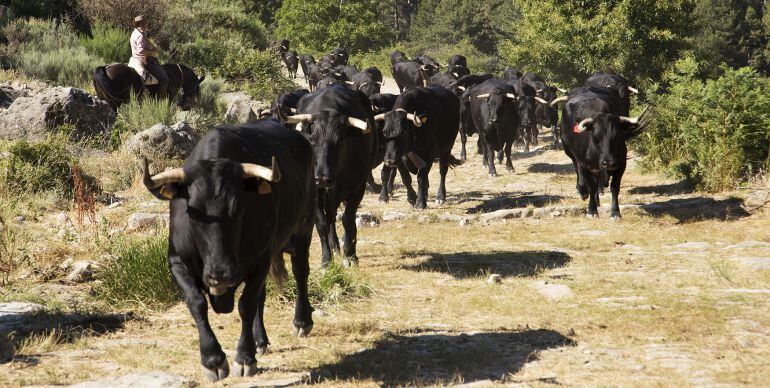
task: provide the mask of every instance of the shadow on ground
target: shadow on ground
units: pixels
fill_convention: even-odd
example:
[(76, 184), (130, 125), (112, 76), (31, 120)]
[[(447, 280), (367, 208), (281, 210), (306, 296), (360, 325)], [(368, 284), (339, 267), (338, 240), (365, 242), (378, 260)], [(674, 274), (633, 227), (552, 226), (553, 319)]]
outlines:
[(689, 194), (694, 192), (694, 188), (692, 184), (686, 180), (679, 181), (681, 182), (669, 184), (646, 186), (640, 186), (634, 187), (628, 190), (628, 194), (639, 194), (674, 195)]
[(550, 173), (560, 175), (567, 175), (575, 173), (572, 163), (561, 164), (541, 163), (533, 163), (528, 168), (528, 172), (535, 173)]
[(496, 197), (488, 199), (483, 199), (482, 203), (467, 210), (469, 214), (490, 212), (504, 209), (519, 208), (532, 206), (537, 208), (546, 206), (555, 202), (561, 201), (564, 197), (556, 195), (540, 195), (532, 193), (517, 193), (507, 192), (505, 193), (499, 193)]
[[(28, 338), (35, 337), (41, 338), (50, 336), (55, 343), (72, 343), (84, 337), (98, 336), (124, 329), (125, 322), (137, 319), (132, 313), (124, 314), (89, 312), (41, 312), (21, 317), (11, 325), (6, 325), (3, 332), (0, 332), (0, 342), (4, 343), (0, 348), (0, 364), (11, 361), (29, 364), (38, 364), (43, 354), (32, 354), (16, 355), (19, 348)], [(12, 316), (3, 316), (6, 323), (11, 321)]]
[(315, 380), (322, 383), (324, 379), (357, 380), (374, 380), (386, 386), (401, 385), (445, 385), (449, 383), (462, 381), (466, 383), (483, 380), (504, 380), (508, 375), (516, 373), (527, 363), (537, 359), (539, 351), (553, 348), (576, 345), (575, 341), (553, 330), (540, 329), (517, 332), (491, 332), (472, 334), (422, 334), (411, 336), (391, 335), (376, 343), (373, 348), (343, 357), (338, 363), (323, 365), (314, 371)]
[(697, 197), (699, 198), (677, 199), (673, 199), (666, 201), (640, 205), (643, 209), (654, 217), (669, 216), (676, 218), (680, 223), (684, 223), (705, 220), (727, 220), (745, 217), (750, 215), (743, 205), (743, 199), (733, 197), (721, 200), (707, 197)]
[(406, 256), (427, 256), (428, 258), (418, 263), (405, 265), (400, 268), (421, 272), (440, 272), (448, 274), (460, 279), (485, 275), (491, 273), (499, 274), (503, 276), (534, 276), (544, 271), (565, 266), (571, 261), (572, 257), (563, 252), (553, 251), (525, 251), (521, 252), (463, 253), (448, 254), (416, 252)]

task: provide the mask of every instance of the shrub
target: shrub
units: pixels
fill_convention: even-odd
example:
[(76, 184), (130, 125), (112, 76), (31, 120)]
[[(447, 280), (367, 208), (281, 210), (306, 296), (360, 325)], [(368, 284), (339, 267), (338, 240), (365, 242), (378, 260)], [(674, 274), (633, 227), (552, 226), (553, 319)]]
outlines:
[(131, 55), (131, 50), (129, 40), (129, 34), (126, 29), (117, 28), (104, 21), (97, 21), (92, 28), (92, 32), (93, 38), (81, 37), (80, 41), (81, 45), (85, 47), (88, 52), (100, 58), (108, 63), (126, 63), (129, 59)]
[[(311, 271), (308, 282), (308, 293), (311, 304), (316, 305), (327, 305), (337, 303), (343, 298), (355, 298), (368, 296), (372, 293), (372, 289), (360, 278), (356, 274), (356, 272), (344, 268), (342, 265), (335, 261), (328, 267), (324, 270)], [(274, 298), (285, 303), (294, 303), (297, 297), (296, 290), (296, 280), (290, 274), (285, 285), (282, 289), (278, 289), (272, 281), (268, 282), (268, 297), (272, 299)]]
[(704, 81), (697, 79), (698, 65), (693, 58), (686, 58), (676, 63), (672, 72), (667, 76), (670, 86), (667, 93), (655, 97), (656, 110), (654, 119), (647, 130), (638, 140), (639, 151), (645, 156), (644, 163), (646, 167), (666, 171), (676, 176), (689, 178), (700, 190), (717, 191), (731, 189), (769, 167), (768, 153), (770, 139), (770, 80), (759, 76), (756, 71), (749, 68), (733, 69), (723, 68), (724, 74), (719, 79)]
[(164, 233), (142, 239), (137, 238), (123, 239), (112, 242), (109, 248), (113, 254), (111, 259), (105, 263), (99, 273), (99, 278), (103, 280), (95, 289), (96, 297), (112, 305), (142, 306), (149, 308), (162, 308), (170, 306), (180, 300), (180, 295), (177, 287), (173, 281), (169, 269), (167, 261), (168, 240)]
[(10, 192), (18, 194), (44, 192), (53, 192), (68, 197), (72, 195), (73, 186), (72, 173), (72, 167), (75, 162), (73, 157), (66, 147), (65, 136), (53, 137), (45, 141), (37, 143), (30, 143), (24, 140), (10, 144), (6, 151), (8, 155), (5, 161), (5, 168), (4, 185)]
[(237, 84), (243, 85), (243, 89), (257, 99), (273, 99), (278, 95), (288, 91), (295, 90), (299, 87), (282, 73), (282, 65), (274, 54), (264, 51), (252, 49), (242, 49), (228, 53), (222, 66), (215, 70), (214, 74), (232, 81)]
[(171, 0), (157, 0), (151, 1), (139, 0), (106, 1), (100, 0), (79, 0), (78, 5), (81, 11), (91, 20), (103, 20), (113, 25), (122, 27), (128, 29), (133, 28), (133, 20), (135, 16), (140, 15), (150, 18), (151, 28), (156, 28), (163, 25), (167, 17), (167, 12), (171, 5)]

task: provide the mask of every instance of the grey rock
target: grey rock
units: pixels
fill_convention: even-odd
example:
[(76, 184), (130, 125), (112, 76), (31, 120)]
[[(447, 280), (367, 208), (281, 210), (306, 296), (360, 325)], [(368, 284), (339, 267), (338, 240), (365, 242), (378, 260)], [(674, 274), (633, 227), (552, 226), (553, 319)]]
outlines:
[(150, 213), (135, 213), (130, 215), (128, 221), (127, 225), (127, 229), (130, 231), (138, 230), (153, 227), (164, 226), (168, 225), (168, 215), (164, 214)]
[(681, 249), (696, 251), (703, 251), (707, 250), (710, 246), (710, 244), (706, 242), (684, 242), (686, 243), (682, 243), (675, 245), (674, 244), (674, 248)]
[(487, 282), (489, 284), (498, 284), (502, 282), (502, 276), (499, 274), (492, 274), (488, 277)]
[(556, 300), (560, 299), (567, 298), (574, 296), (574, 294), (570, 288), (566, 285), (554, 284), (548, 283), (544, 281), (537, 281), (529, 285), (534, 289), (547, 298)]
[(119, 388), (170, 388), (193, 387), (197, 384), (183, 376), (157, 371), (147, 372), (133, 373), (117, 377), (108, 377), (97, 380), (84, 382), (69, 386), (79, 388), (100, 388), (104, 387)]
[(407, 214), (402, 212), (394, 211), (385, 211), (382, 216), (382, 220), (385, 221), (393, 221), (405, 219), (407, 216)]
[(23, 216), (17, 216), (13, 218), (13, 221), (16, 223), (22, 223), (27, 219)]
[(745, 241), (735, 244), (726, 246), (722, 249), (729, 250), (753, 249), (770, 249), (770, 243), (761, 241), (755, 241), (749, 240), (751, 241)]
[(731, 260), (747, 268), (754, 270), (770, 270), (770, 257), (732, 257)]
[(24, 328), (27, 324), (28, 318), (32, 315), (43, 310), (43, 306), (38, 304), (26, 302), (7, 302), (5, 303), (0, 303), (0, 336), (4, 335), (10, 332)]
[(480, 216), (481, 221), (485, 223), (489, 222), (509, 219), (524, 218), (529, 216), (533, 214), (533, 210), (528, 208), (517, 208), (515, 209), (504, 209), (484, 214)]
[(26, 97), (27, 95), (26, 91), (20, 90), (14, 88), (9, 85), (0, 85), (0, 108), (8, 108), (17, 98), (22, 97)]
[(175, 159), (183, 159), (188, 156), (195, 146), (197, 140), (191, 127), (182, 121), (169, 127), (162, 124), (157, 124), (150, 128), (140, 132), (131, 137), (126, 143), (124, 147), (129, 151), (136, 155), (150, 159), (158, 159), (162, 160)]
[(262, 380), (258, 379), (243, 383), (234, 385), (233, 388), (248, 388), (271, 387), (285, 387), (303, 384), (311, 378), (310, 373), (305, 372), (303, 373), (296, 373), (282, 378), (268, 379)]
[(81, 283), (89, 281), (93, 279), (94, 266), (91, 262), (85, 261), (77, 261), (72, 265), (72, 269), (67, 277), (68, 281), (76, 283)]
[(258, 115), (253, 108), (251, 102), (244, 100), (234, 100), (229, 105), (225, 114), (225, 119), (227, 122), (239, 124), (254, 122), (258, 120)]
[(37, 141), (45, 139), (48, 134), (57, 130), (62, 126), (66, 125), (73, 126), (73, 131), (69, 135), (74, 139), (80, 139), (103, 134), (109, 128), (113, 125), (116, 117), (115, 113), (106, 102), (98, 99), (79, 89), (68, 87), (54, 87), (43, 93), (27, 97), (17, 97), (7, 109), (0, 113), (0, 138), (12, 140), (23, 139)]

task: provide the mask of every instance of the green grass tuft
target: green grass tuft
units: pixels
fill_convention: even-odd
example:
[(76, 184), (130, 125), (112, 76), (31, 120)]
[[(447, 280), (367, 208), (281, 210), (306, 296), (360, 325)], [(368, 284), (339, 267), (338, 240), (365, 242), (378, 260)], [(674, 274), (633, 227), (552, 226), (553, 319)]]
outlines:
[[(325, 269), (311, 270), (308, 282), (310, 304), (318, 306), (337, 304), (345, 299), (352, 299), (364, 297), (371, 295), (373, 290), (355, 269), (346, 269), (337, 260)], [(292, 304), (296, 299), (296, 281), (289, 270), (289, 275), (283, 289), (279, 289), (272, 280), (268, 282), (268, 298)]]

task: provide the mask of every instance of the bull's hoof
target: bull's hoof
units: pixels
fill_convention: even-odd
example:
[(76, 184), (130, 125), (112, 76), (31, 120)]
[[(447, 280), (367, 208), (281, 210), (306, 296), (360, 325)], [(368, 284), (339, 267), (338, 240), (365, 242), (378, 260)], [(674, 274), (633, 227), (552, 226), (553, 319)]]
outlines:
[(610, 216), (613, 221), (620, 221), (621, 219), (621, 215), (619, 214), (614, 214)]
[(256, 348), (256, 354), (259, 355), (265, 355), (269, 353), (270, 352), (269, 347), (268, 345), (258, 345)]
[(497, 174), (495, 173), (491, 173), (490, 172), (489, 177), (493, 178), (497, 177)]
[(232, 364), (232, 370), (233, 376), (238, 377), (249, 377), (254, 376), (257, 372), (257, 363), (255, 362), (246, 364), (242, 364), (235, 360)]
[(506, 170), (510, 171), (514, 171), (514, 167), (511, 165), (506, 165)]
[(389, 197), (385, 196), (380, 196), (378, 200), (379, 202), (380, 203), (385, 204), (389, 202)]
[(587, 218), (592, 219), (598, 218), (598, 214), (596, 213), (587, 213), (586, 216)]
[(359, 261), (357, 257), (353, 256), (354, 257), (344, 258), (342, 261), (342, 266), (346, 268), (350, 268), (358, 266), (358, 261)]
[(437, 199), (435, 203), (436, 203), (436, 206), (440, 206), (444, 204), (445, 202), (445, 200), (443, 199)]
[(528, 145), (524, 147), (524, 153), (530, 153), (530, 148)]
[(216, 382), (225, 378), (228, 377), (230, 370), (226, 358), (224, 358), (221, 364), (213, 368), (209, 369), (208, 367), (204, 366), (204, 376), (212, 382)]
[(293, 326), (292, 328), (292, 332), (293, 336), (300, 338), (304, 338), (310, 335), (312, 331), (314, 325), (310, 325), (310, 326), (299, 328)]

